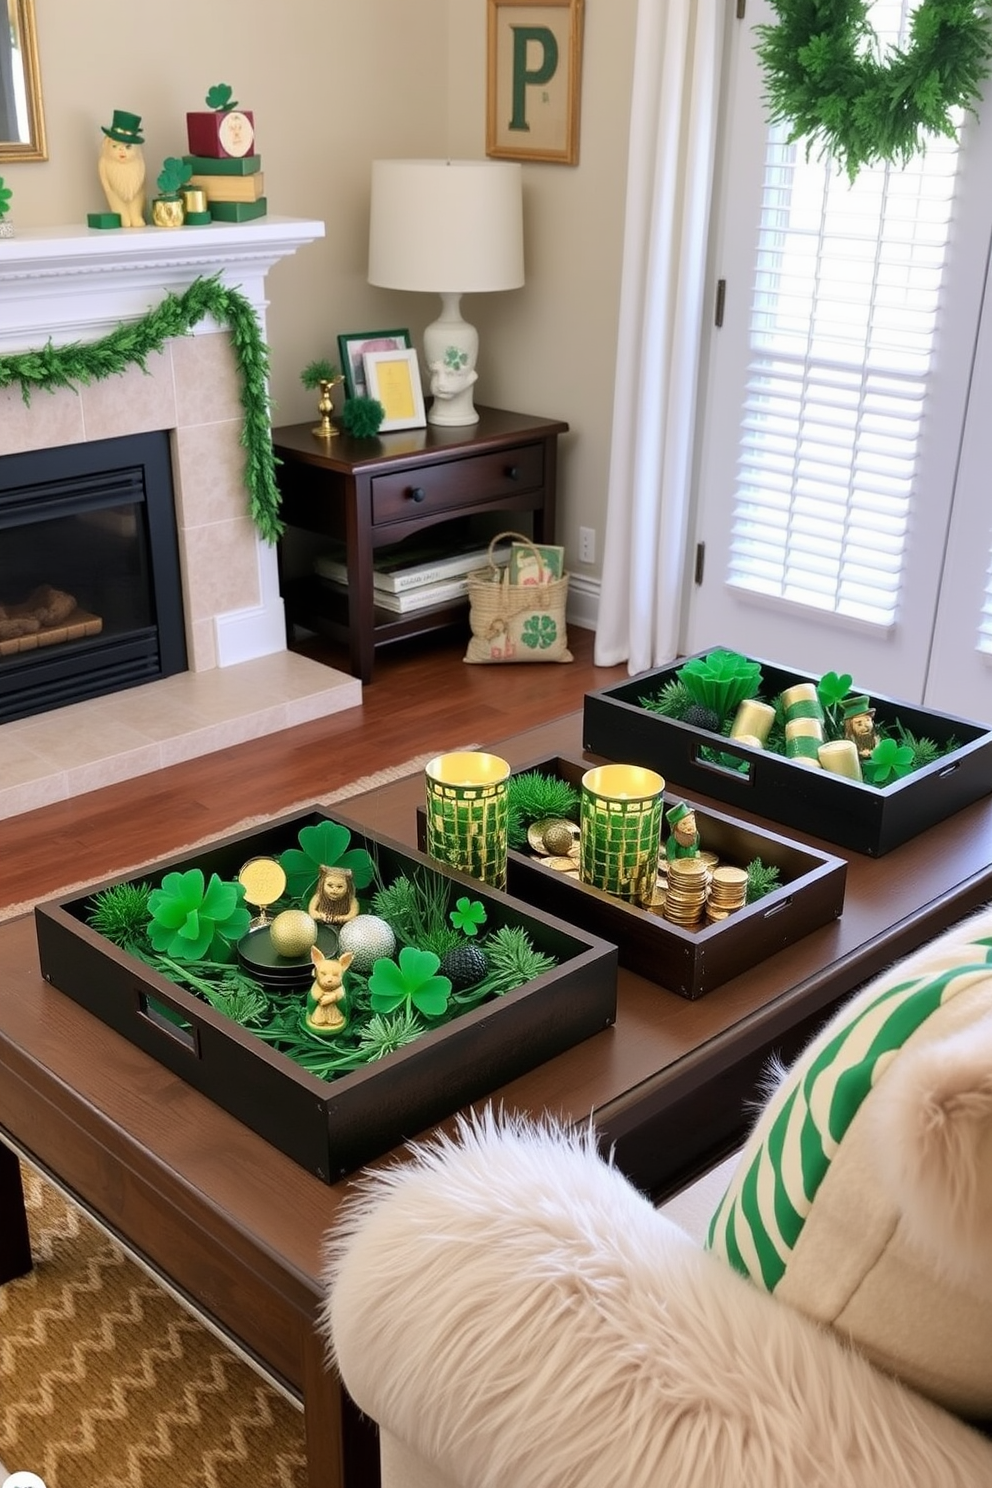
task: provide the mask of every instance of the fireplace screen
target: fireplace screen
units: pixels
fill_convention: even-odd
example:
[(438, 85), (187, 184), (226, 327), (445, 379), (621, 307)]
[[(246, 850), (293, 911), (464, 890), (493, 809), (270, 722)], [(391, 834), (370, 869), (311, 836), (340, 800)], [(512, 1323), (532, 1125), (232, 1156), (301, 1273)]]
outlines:
[(185, 670), (186, 659), (171, 466), (167, 433), (158, 432), (0, 458), (0, 721), (27, 716)]

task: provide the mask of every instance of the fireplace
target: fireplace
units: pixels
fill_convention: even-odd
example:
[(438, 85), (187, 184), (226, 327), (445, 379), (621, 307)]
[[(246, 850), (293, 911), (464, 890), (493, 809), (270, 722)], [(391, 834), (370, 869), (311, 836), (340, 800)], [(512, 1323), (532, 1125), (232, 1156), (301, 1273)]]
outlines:
[[(22, 455), (90, 446), (150, 433), (169, 448), (185, 661), (172, 676), (175, 641), (156, 640), (173, 657), (147, 685), (124, 685), (111, 695), (66, 702), (0, 722), (0, 819), (361, 704), (358, 680), (287, 650), (275, 548), (261, 539), (250, 518), (244, 481), (241, 388), (227, 327), (207, 318), (189, 335), (176, 338), (118, 376), (34, 393), (27, 404), (16, 384), (0, 388), (0, 464), (5, 474)], [(273, 216), (242, 224), (215, 223), (172, 230), (98, 231), (72, 225), (16, 232), (0, 250), (0, 354), (97, 338), (121, 325), (140, 319), (171, 290), (181, 292), (200, 275), (219, 275), (249, 298), (265, 332), (267, 274), (274, 265), (325, 234), (321, 222)], [(152, 558), (122, 554), (123, 529), (137, 525), (137, 516), (92, 512), (84, 524), (88, 539), (97, 528), (120, 528), (98, 567), (139, 569)], [(86, 609), (110, 633), (122, 586), (106, 586)], [(86, 635), (48, 645), (53, 669), (98, 638)], [(9, 676), (22, 669), (17, 654), (0, 656), (0, 668)], [(153, 570), (157, 627), (161, 631), (160, 587)], [(12, 540), (12, 526), (0, 535), (0, 562)], [(29, 577), (59, 587), (47, 571), (34, 568)]]
[(0, 461), (0, 723), (175, 674), (187, 667), (169, 437), (156, 432), (31, 452)]

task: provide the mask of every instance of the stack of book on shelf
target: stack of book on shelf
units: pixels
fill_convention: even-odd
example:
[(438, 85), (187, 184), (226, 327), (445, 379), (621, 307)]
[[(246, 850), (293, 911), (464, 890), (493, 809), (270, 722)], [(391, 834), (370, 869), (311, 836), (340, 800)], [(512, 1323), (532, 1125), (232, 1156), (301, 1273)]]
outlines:
[[(410, 613), (468, 596), (468, 576), (490, 566), (489, 544), (468, 543), (430, 547), (417, 547), (408, 543), (380, 549), (375, 555), (373, 577), (375, 606), (400, 614)], [(343, 593), (347, 592), (347, 567), (345, 550), (340, 545), (314, 558), (314, 567), (321, 580)], [(495, 548), (491, 560), (501, 567), (509, 561), (510, 547), (509, 543)]]

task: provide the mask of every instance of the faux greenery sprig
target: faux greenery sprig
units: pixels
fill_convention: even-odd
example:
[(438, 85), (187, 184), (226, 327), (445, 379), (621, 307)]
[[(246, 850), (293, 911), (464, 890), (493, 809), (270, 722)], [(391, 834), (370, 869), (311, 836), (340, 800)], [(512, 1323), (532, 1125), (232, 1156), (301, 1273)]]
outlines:
[(12, 196), (12, 190), (5, 186), (3, 177), (0, 177), (0, 221), (2, 221), (7, 214)]
[(218, 276), (197, 278), (182, 294), (167, 293), (161, 302), (139, 321), (119, 325), (115, 330), (87, 346), (77, 342), (58, 347), (51, 343), (31, 351), (0, 356), (0, 389), (17, 383), (27, 405), (35, 388), (47, 391), (84, 385), (124, 372), (135, 363), (147, 372), (147, 357), (162, 350), (168, 340), (188, 334), (207, 314), (228, 327), (241, 380), (240, 400), (243, 412), (241, 443), (246, 452), (244, 479), (249, 495), (249, 512), (263, 540), (274, 544), (284, 529), (279, 514), (280, 498), (275, 479), (276, 461), (272, 447), (268, 385), (269, 357), (252, 304), (239, 290), (225, 286)]
[(314, 359), (303, 368), (300, 374), (302, 385), (309, 390), (316, 390), (323, 382), (335, 384), (343, 380), (343, 375), (338, 366), (327, 359)]
[(819, 146), (821, 155), (835, 159), (852, 181), (863, 166), (884, 162), (902, 165), (924, 147), (926, 135), (956, 137), (955, 109), (975, 110), (992, 55), (992, 17), (984, 0), (920, 0), (910, 20), (908, 46), (890, 49), (884, 56), (870, 21), (868, 0), (770, 0), (776, 23), (755, 27), (770, 122), (790, 125), (789, 140), (807, 140), (807, 155)]

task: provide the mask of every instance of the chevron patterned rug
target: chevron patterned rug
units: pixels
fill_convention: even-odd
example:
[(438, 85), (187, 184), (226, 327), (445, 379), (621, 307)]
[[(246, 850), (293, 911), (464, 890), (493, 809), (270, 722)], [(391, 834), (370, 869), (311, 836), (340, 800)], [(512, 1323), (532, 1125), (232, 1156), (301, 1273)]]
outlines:
[(306, 1488), (303, 1414), (206, 1328), (73, 1205), (28, 1166), (22, 1165), (35, 1270), (0, 1288), (0, 1458), (10, 1472), (31, 1471), (52, 1488)]

